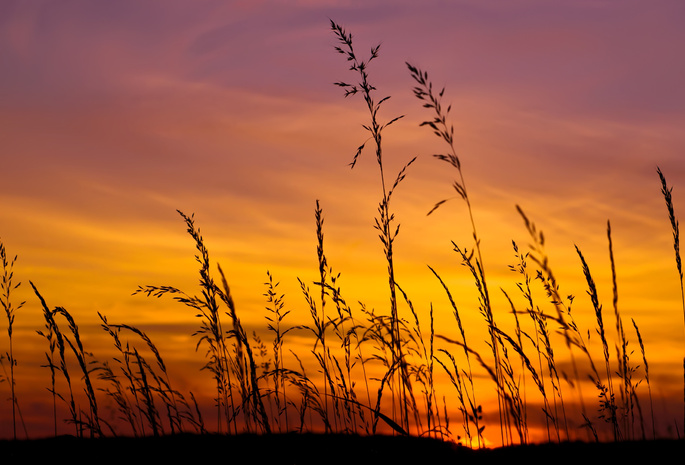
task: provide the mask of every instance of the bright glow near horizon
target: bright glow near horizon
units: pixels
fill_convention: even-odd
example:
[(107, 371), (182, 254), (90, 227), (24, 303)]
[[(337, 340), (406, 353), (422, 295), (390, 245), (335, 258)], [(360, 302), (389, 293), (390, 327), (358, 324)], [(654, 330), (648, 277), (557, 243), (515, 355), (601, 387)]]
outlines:
[[(344, 96), (332, 82), (355, 80), (343, 57), (334, 52), (329, 17), (351, 31), (360, 56), (381, 41), (380, 55), (368, 71), (380, 97), (392, 95), (381, 112), (381, 120), (406, 115), (383, 134), (388, 179), (414, 156), (418, 157), (392, 199), (401, 229), (396, 244), (397, 281), (408, 294), (428, 332), (428, 310), (433, 304), (437, 331), (457, 335), (448, 300), (427, 264), (447, 281), (475, 340), (485, 333), (473, 281), (451, 246), (451, 241), (471, 249), (471, 231), (464, 203), (455, 198), (427, 217), (435, 202), (454, 195), (450, 186), (457, 173), (431, 155), (446, 150), (421, 122), (433, 116), (413, 97), (405, 60), (426, 70), (452, 107), (455, 136), (482, 243), (485, 265), (498, 318), (507, 329), (513, 323), (501, 287), (523, 308), (516, 286), (512, 239), (525, 251), (530, 239), (514, 206), (520, 205), (546, 236), (549, 255), (563, 295), (573, 294), (577, 322), (596, 344), (594, 316), (575, 245), (582, 250), (596, 281), (612, 343), (615, 334), (606, 223), (611, 221), (618, 278), (619, 303), (636, 364), (642, 364), (630, 319), (635, 318), (644, 339), (662, 433), (682, 419), (683, 316), (670, 226), (655, 166), (660, 166), (672, 186), (676, 215), (685, 216), (685, 132), (685, 65), (680, 58), (685, 42), (681, 2), (469, 1), (331, 2), (120, 1), (111, 3), (8, 0), (0, 4), (0, 148), (0, 238), (11, 256), (17, 255), (15, 300), (27, 302), (16, 314), (15, 349), (18, 398), (30, 435), (51, 434), (41, 403), (49, 403), (49, 372), (43, 365), (42, 310), (28, 282), (34, 282), (50, 306), (66, 306), (81, 326), (87, 350), (102, 358), (113, 348), (99, 326), (98, 311), (114, 323), (137, 325), (152, 337), (175, 374), (178, 389), (191, 389), (211, 404), (212, 381), (190, 335), (198, 325), (192, 311), (170, 301), (131, 295), (140, 284), (171, 285), (194, 292), (198, 279), (194, 245), (175, 209), (194, 214), (213, 259), (225, 269), (241, 317), (248, 327), (265, 329), (263, 285), (270, 270), (285, 296), (291, 325), (306, 323), (308, 312), (297, 278), (310, 285), (318, 279), (314, 203), (319, 199), (324, 212), (325, 252), (349, 303), (360, 301), (383, 314), (388, 302), (386, 266), (373, 221), (381, 194), (374, 154), (367, 147), (353, 171), (348, 167), (356, 149), (368, 136), (360, 126), (369, 120), (361, 98)], [(2, 437), (11, 436), (11, 402), (1, 402)], [(497, 444), (499, 428), (492, 422), (485, 433)], [(6, 320), (2, 320), (1, 353), (7, 351)], [(489, 418), (496, 420), (496, 405), (484, 405)], [(444, 395), (454, 395), (446, 378)], [(538, 305), (551, 309), (541, 294)], [(461, 423), (454, 410), (452, 428)]]

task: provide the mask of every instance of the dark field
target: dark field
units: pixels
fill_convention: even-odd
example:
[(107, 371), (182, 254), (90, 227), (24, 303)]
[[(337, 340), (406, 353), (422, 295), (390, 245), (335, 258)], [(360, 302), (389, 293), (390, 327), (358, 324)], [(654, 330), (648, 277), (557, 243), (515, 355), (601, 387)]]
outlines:
[(483, 464), (494, 463), (517, 463), (522, 460), (531, 463), (553, 462), (586, 464), (593, 463), (665, 463), (679, 463), (685, 451), (685, 440), (664, 440), (600, 443), (576, 443), (546, 444), (475, 450), (426, 438), (409, 437), (299, 434), (290, 433), (267, 435), (185, 435), (142, 438), (119, 438), (79, 439), (68, 436), (34, 440), (0, 441), (2, 463), (39, 463), (49, 460), (67, 460), (71, 463), (198, 463), (206, 462), (243, 463), (318, 464), (449, 463)]

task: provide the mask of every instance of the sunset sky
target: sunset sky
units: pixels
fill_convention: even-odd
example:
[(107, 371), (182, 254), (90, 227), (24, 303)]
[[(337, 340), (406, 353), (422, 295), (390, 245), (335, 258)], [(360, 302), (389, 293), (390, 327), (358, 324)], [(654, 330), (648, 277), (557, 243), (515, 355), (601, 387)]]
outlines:
[[(3, 0), (0, 6), (0, 237), (10, 256), (18, 255), (14, 280), (23, 282), (12, 298), (27, 303), (17, 312), (14, 338), (19, 402), (31, 431), (43, 434), (37, 409), (39, 396), (49, 397), (49, 371), (43, 367), (45, 343), (35, 332), (43, 327), (42, 309), (28, 282), (34, 283), (50, 306), (64, 306), (77, 318), (86, 346), (98, 357), (112, 345), (99, 327), (98, 311), (114, 322), (140, 326), (156, 341), (169, 365), (191, 366), (179, 376), (179, 388), (211, 392), (211, 375), (200, 371), (203, 351), (195, 352), (193, 311), (171, 301), (132, 294), (139, 285), (169, 285), (197, 292), (195, 248), (176, 209), (195, 216), (212, 257), (225, 270), (239, 312), (248, 328), (263, 328), (267, 270), (278, 280), (294, 325), (304, 321), (308, 311), (297, 278), (311, 285), (318, 277), (314, 209), (318, 199), (323, 210), (326, 254), (349, 303), (360, 301), (382, 313), (388, 310), (388, 283), (382, 247), (373, 226), (381, 191), (374, 152), (366, 150), (353, 170), (349, 166), (358, 146), (367, 139), (368, 113), (360, 96), (345, 97), (335, 81), (355, 81), (329, 27), (332, 19), (352, 34), (357, 52), (364, 57), (380, 42), (380, 54), (368, 70), (378, 98), (391, 95), (379, 115), (382, 121), (405, 115), (384, 133), (384, 156), (389, 179), (416, 156), (392, 202), (401, 229), (396, 244), (397, 279), (424, 319), (433, 304), (438, 331), (454, 334), (451, 308), (429, 265), (449, 283), (468, 324), (482, 326), (473, 280), (450, 244), (473, 248), (467, 209), (455, 198), (427, 217), (435, 202), (456, 195), (450, 186), (458, 172), (431, 156), (446, 149), (421, 122), (433, 116), (412, 94), (413, 82), (404, 62), (423, 68), (451, 106), (455, 137), (482, 244), (484, 264), (499, 317), (509, 322), (509, 307), (500, 289), (516, 296), (512, 239), (525, 250), (529, 238), (515, 205), (519, 205), (545, 234), (550, 259), (564, 294), (574, 294), (576, 319), (594, 335), (594, 316), (575, 245), (584, 252), (606, 311), (614, 312), (606, 227), (610, 219), (618, 280), (619, 308), (630, 329), (631, 348), (639, 352), (630, 319), (640, 324), (661, 415), (675, 398), (673, 420), (681, 421), (684, 325), (671, 229), (656, 169), (659, 165), (673, 191), (676, 216), (685, 217), (685, 60), (685, 4), (680, 1), (596, 0), (410, 0), (320, 1), (123, 0), (109, 1)], [(2, 436), (11, 435), (7, 382), (1, 385)], [(7, 351), (6, 319), (2, 315), (0, 349)]]

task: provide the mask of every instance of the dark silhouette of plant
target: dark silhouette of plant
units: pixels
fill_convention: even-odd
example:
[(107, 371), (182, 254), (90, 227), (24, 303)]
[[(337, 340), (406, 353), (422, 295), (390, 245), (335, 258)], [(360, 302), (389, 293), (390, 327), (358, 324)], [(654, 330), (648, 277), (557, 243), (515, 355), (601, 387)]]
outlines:
[[(29, 282), (42, 305), (47, 332), (38, 331), (38, 334), (46, 338), (50, 347), (50, 354), (46, 354), (48, 358), (48, 366), (51, 370), (52, 380), (53, 406), (56, 396), (68, 403), (71, 416), (70, 422), (74, 424), (77, 436), (82, 437), (84, 430), (88, 430), (91, 437), (99, 437), (103, 435), (95, 391), (91, 378), (91, 371), (88, 360), (92, 355), (84, 350), (78, 326), (72, 315), (63, 307), (58, 306), (51, 310), (34, 284)], [(84, 388), (90, 409), (86, 412), (77, 407), (73, 393), (71, 377), (69, 373), (67, 359), (67, 347), (71, 350), (81, 371)], [(69, 397), (68, 401), (55, 390), (55, 369), (62, 373), (69, 389)], [(65, 320), (68, 328), (68, 333), (62, 330), (58, 322), (58, 316)], [(54, 364), (54, 348), (59, 349), (59, 365)]]
[[(4, 356), (0, 356), (0, 362), (5, 370), (3, 362), (5, 355), (10, 367), (8, 376), (5, 371), (5, 377), (9, 384), (11, 393), (13, 434), (14, 439), (17, 439), (17, 414), (20, 415), (16, 393), (15, 366), (18, 365), (14, 355), (13, 340), (13, 329), (15, 317), (15, 312), (22, 308), (25, 302), (22, 302), (15, 306), (12, 301), (11, 296), (12, 292), (20, 286), (21, 282), (14, 284), (13, 280), (14, 276), (13, 268), (17, 259), (16, 255), (9, 261), (4, 243), (0, 239), (0, 259), (3, 269), (2, 279), (0, 283), (0, 304), (4, 309), (8, 322), (7, 330), (9, 343), (9, 349)], [(5, 380), (0, 376), (0, 381)]]
[[(218, 430), (222, 431), (223, 418), (235, 432), (238, 432), (237, 417), (240, 409), (244, 412), (245, 424), (249, 431), (254, 421), (261, 431), (270, 433), (270, 427), (257, 379), (257, 368), (247, 335), (240, 322), (228, 284), (221, 267), (217, 266), (221, 279), (222, 287), (218, 286), (211, 275), (209, 253), (199, 229), (195, 227), (194, 217), (178, 211), (186, 223), (188, 233), (194, 239), (197, 251), (196, 260), (200, 265), (200, 282), (201, 296), (191, 296), (176, 288), (169, 286), (139, 286), (134, 294), (142, 293), (151, 296), (160, 297), (166, 294), (171, 294), (175, 300), (199, 312), (196, 316), (201, 319), (200, 328), (194, 335), (200, 336), (196, 348), (205, 343), (208, 347), (208, 363), (203, 367), (213, 373), (216, 384), (217, 394), (216, 401)], [(232, 330), (224, 331), (221, 319), (221, 303), (228, 309), (224, 312), (232, 322)], [(240, 396), (239, 405), (234, 400), (232, 379), (236, 380)], [(234, 341), (233, 348), (236, 357), (231, 358), (229, 346), (229, 337)]]
[[(673, 244), (677, 269), (680, 282), (681, 302), (683, 313), (684, 325), (685, 323), (685, 295), (684, 284), (681, 255), (680, 256), (679, 223), (675, 215), (672, 197), (672, 187), (668, 187), (665, 177), (659, 167), (657, 167), (657, 172), (660, 178), (662, 188), (661, 190), (665, 200), (672, 229), (673, 239)], [(683, 428), (685, 428), (685, 355), (683, 361)]]
[[(448, 120), (451, 104), (444, 108), (442, 101), (444, 94), (444, 88), (437, 93), (434, 91), (432, 82), (428, 79), (428, 73), (409, 63), (406, 64), (416, 85), (413, 90), (415, 96), (423, 102), (423, 107), (433, 111), (433, 118), (422, 122), (419, 126), (426, 126), (432, 129), (433, 133), (447, 144), (448, 150), (446, 154), (436, 154), (434, 157), (447, 163), (457, 170), (458, 179), (454, 181), (453, 186), (459, 197), (466, 203), (475, 247), (470, 251), (452, 242), (454, 250), (460, 255), (463, 264), (471, 270), (480, 297), (479, 302), (479, 309), (486, 322), (490, 338), (489, 344), (494, 358), (494, 371), (500, 387), (504, 385), (503, 379), (500, 343), (485, 272), (481, 249), (481, 240), (477, 231), (472, 207), (464, 177), (460, 159), (457, 154), (454, 142), (454, 126)], [(509, 422), (505, 410), (507, 401), (502, 390), (498, 388), (498, 399), (500, 419), (504, 436), (504, 429), (509, 429)], [(428, 213), (429, 216), (449, 199), (445, 199), (436, 203)], [(476, 424), (479, 443), (482, 443), (482, 429)]]
[(404, 116), (398, 116), (383, 124), (379, 122), (378, 113), (383, 103), (389, 100), (389, 96), (376, 100), (374, 96), (376, 89), (369, 81), (368, 64), (378, 57), (380, 45), (373, 47), (368, 59), (363, 60), (358, 57), (353, 47), (352, 35), (346, 32), (342, 27), (331, 20), (331, 27), (340, 44), (334, 49), (345, 56), (350, 65), (350, 70), (358, 76), (358, 83), (352, 84), (340, 81), (335, 84), (345, 90), (345, 97), (360, 93), (370, 114), (370, 123), (362, 126), (371, 134), (371, 138), (359, 146), (350, 166), (354, 167), (367, 142), (372, 138), (375, 146), (376, 159), (379, 169), (382, 192), (382, 198), (378, 207), (378, 215), (375, 219), (375, 227), (379, 232), (379, 237), (382, 242), (387, 263), (388, 281), (390, 293), (390, 327), (392, 363), (391, 368), (395, 375), (392, 382), (393, 410), (397, 407), (399, 414), (399, 423), (404, 429), (408, 429), (409, 386), (408, 373), (401, 340), (393, 248), (394, 242), (399, 232), (399, 225), (393, 226), (395, 217), (389, 206), (394, 190), (405, 177), (406, 170), (416, 159), (415, 157), (401, 169), (391, 188), (386, 183), (384, 170), (382, 136), (386, 128)]

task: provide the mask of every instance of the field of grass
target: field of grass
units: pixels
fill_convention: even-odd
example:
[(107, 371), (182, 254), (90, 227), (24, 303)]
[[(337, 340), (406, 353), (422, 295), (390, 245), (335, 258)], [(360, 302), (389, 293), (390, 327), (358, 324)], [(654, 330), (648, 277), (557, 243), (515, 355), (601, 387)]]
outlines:
[[(472, 244), (452, 244), (454, 253), (477, 289), (481, 329), (466, 326), (448, 284), (435, 269), (428, 267), (451, 303), (453, 326), (436, 328), (432, 312), (418, 312), (396, 276), (395, 240), (400, 231), (392, 201), (416, 159), (408, 160), (399, 173), (387, 173), (383, 141), (384, 131), (402, 116), (381, 121), (380, 110), (388, 97), (378, 97), (368, 66), (379, 57), (379, 46), (362, 59), (353, 45), (352, 35), (331, 21), (339, 52), (348, 66), (352, 80), (337, 82), (347, 98), (361, 98), (368, 113), (368, 139), (358, 147), (351, 161), (352, 168), (368, 152), (375, 154), (381, 194), (374, 222), (387, 271), (388, 308), (375, 310), (346, 300), (336, 272), (326, 256), (323, 207), (317, 201), (314, 213), (318, 265), (316, 282), (298, 280), (310, 318), (307, 324), (290, 325), (288, 309), (276, 278), (268, 273), (264, 291), (266, 339), (245, 329), (223, 270), (212, 260), (194, 216), (178, 212), (196, 249), (199, 291), (194, 293), (166, 285), (142, 285), (134, 292), (144, 297), (171, 299), (197, 315), (196, 343), (205, 363), (201, 374), (213, 382), (215, 396), (211, 418), (203, 413), (193, 393), (178, 390), (152, 337), (142, 330), (99, 313), (103, 337), (112, 343), (116, 356), (103, 359), (83, 345), (76, 320), (67, 308), (49, 306), (50, 298), (29, 282), (46, 324), (38, 331), (44, 341), (45, 369), (51, 373), (51, 386), (46, 386), (53, 408), (44, 414), (54, 423), (54, 440), (44, 438), (38, 448), (29, 441), (5, 442), (3, 456), (27, 457), (40, 451), (70, 447), (71, 441), (80, 440), (79, 450), (127, 450), (122, 441), (143, 444), (149, 461), (164, 456), (178, 458), (175, 446), (191, 442), (184, 450), (211, 451), (216, 442), (236, 450), (231, 438), (240, 438), (240, 447), (296, 462), (293, 457), (306, 447), (308, 455), (296, 463), (320, 462), (321, 456), (358, 450), (364, 459), (404, 461), (413, 454), (453, 458), (495, 443), (510, 447), (509, 454), (548, 454), (546, 446), (513, 447), (541, 443), (573, 444), (578, 457), (620, 454), (610, 445), (598, 450), (591, 443), (622, 444), (624, 457), (635, 457), (630, 445), (639, 441), (643, 452), (683, 446), (681, 442), (665, 441), (655, 418), (648, 355), (637, 320), (625, 321), (619, 310), (611, 224), (607, 221), (606, 236), (613, 277), (613, 305), (607, 311), (600, 302), (592, 272), (580, 247), (575, 249), (595, 317), (594, 328), (578, 327), (573, 312), (574, 297), (565, 295), (546, 254), (544, 234), (522, 209), (518, 209), (531, 241), (529, 250), (512, 243), (515, 262), (510, 267), (518, 295), (492, 289), (483, 261), (482, 246), (461, 159), (457, 152), (444, 89), (435, 89), (427, 72), (407, 62), (407, 70), (416, 85), (412, 91), (429, 116), (422, 125), (443, 143), (445, 151), (434, 158), (454, 172), (454, 201), (463, 202), (469, 215), (464, 219), (473, 239)], [(13, 291), (20, 285), (12, 272), (15, 261), (0, 242), (3, 275), (0, 301), (7, 317), (6, 351), (2, 357), (2, 388), (7, 390), (12, 412), (13, 439), (27, 437), (21, 414), (21, 388), (16, 385), (13, 325), (25, 304), (13, 302)], [(674, 255), (685, 319), (679, 227), (670, 187), (662, 170), (657, 170), (665, 203), (664, 226), (672, 229)], [(288, 338), (295, 331), (307, 334), (312, 347), (296, 353)], [(492, 292), (504, 292), (509, 307), (494, 308)], [(570, 358), (569, 371), (559, 365), (560, 354)], [(682, 411), (666, 421), (682, 425)], [(483, 385), (494, 394), (494, 401), (487, 403)], [(69, 438), (60, 437), (63, 424), (69, 425)], [(441, 199), (428, 214), (432, 214), (447, 202)], [(485, 333), (485, 349), (475, 335)]]

